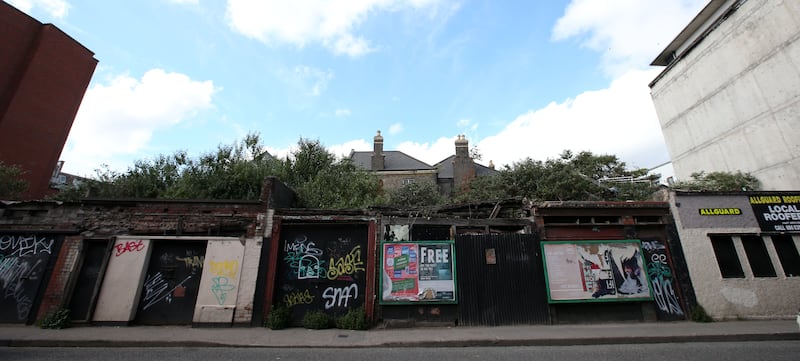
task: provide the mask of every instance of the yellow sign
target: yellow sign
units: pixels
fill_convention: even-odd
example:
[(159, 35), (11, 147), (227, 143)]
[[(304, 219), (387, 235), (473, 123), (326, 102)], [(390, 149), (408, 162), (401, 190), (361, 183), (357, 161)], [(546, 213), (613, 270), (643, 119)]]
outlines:
[(729, 215), (741, 215), (742, 211), (738, 208), (699, 208), (699, 214), (706, 216)]

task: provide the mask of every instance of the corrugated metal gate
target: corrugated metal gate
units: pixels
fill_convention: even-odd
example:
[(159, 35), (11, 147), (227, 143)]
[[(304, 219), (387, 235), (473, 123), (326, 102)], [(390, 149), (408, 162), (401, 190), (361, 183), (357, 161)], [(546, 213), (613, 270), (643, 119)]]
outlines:
[(550, 324), (543, 267), (539, 241), (535, 235), (527, 234), (492, 234), (490, 235), (460, 235), (456, 237), (456, 254), (459, 307), (459, 325), (475, 325)]

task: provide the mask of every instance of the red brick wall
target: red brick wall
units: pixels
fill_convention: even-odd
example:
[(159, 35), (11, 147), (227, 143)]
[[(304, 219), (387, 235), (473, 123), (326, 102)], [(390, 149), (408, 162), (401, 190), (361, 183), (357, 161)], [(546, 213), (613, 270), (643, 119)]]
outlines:
[(4, 3), (0, 3), (0, 52), (0, 79), (2, 83), (0, 97), (0, 160), (8, 164), (20, 165), (26, 172), (24, 178), (29, 182), (29, 188), (23, 199), (40, 199), (49, 193), (49, 181), (56, 165), (82, 99), (97, 63), (90, 51), (51, 24), (42, 24)]

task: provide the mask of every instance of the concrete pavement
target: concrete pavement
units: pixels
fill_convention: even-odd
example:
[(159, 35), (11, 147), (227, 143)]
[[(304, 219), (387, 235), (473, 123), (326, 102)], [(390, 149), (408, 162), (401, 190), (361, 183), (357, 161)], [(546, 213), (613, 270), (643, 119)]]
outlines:
[(35, 326), (15, 325), (0, 325), (0, 346), (23, 347), (152, 347), (156, 346), (171, 347), (401, 347), (532, 346), (643, 343), (746, 341), (783, 340), (800, 340), (800, 330), (795, 320), (768, 320), (764, 321), (729, 321), (708, 323), (680, 322), (592, 324), (584, 325), (529, 325), (486, 327), (431, 327), (359, 331), (332, 329), (324, 330), (311, 330), (300, 328), (273, 330), (258, 327), (226, 328), (195, 328), (187, 326), (92, 326), (53, 330), (41, 329)]

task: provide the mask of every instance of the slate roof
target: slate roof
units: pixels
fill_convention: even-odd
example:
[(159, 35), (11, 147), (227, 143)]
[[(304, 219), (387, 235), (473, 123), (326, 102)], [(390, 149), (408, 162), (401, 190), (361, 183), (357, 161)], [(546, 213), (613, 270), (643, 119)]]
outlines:
[[(384, 151), (384, 171), (397, 171), (420, 170), (435, 170), (436, 168), (406, 154), (399, 151)], [(354, 164), (366, 170), (371, 171), (372, 166), (371, 159), (373, 152), (371, 151), (351, 151), (350, 158), (354, 163)]]
[[(435, 164), (434, 167), (438, 169), (438, 178), (441, 179), (454, 178), (453, 161), (456, 155), (451, 155), (451, 156)], [(487, 167), (473, 161), (475, 167), (476, 173), (476, 177), (499, 174), (497, 170)]]

